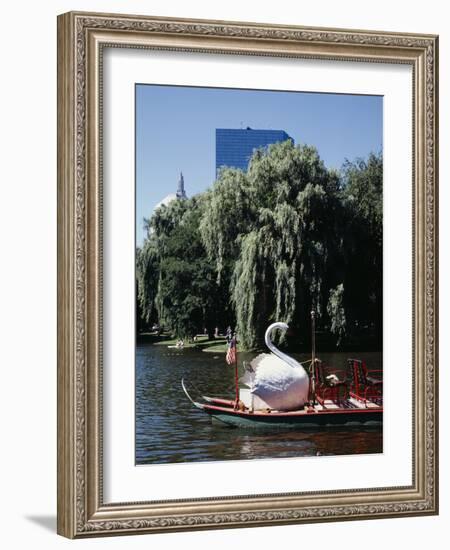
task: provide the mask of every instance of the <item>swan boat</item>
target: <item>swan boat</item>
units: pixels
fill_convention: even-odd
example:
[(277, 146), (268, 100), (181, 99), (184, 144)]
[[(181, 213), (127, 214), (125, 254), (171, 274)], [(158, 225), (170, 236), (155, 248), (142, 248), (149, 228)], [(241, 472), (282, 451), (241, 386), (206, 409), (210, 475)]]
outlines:
[[(382, 393), (382, 381), (367, 375), (365, 365), (360, 360), (348, 359), (351, 375), (349, 381), (340, 381), (335, 374), (324, 376), (320, 361), (315, 357), (314, 328), (314, 312), (312, 312), (313, 347), (312, 360), (301, 363), (281, 351), (273, 344), (271, 336), (275, 330), (287, 331), (288, 327), (286, 323), (274, 323), (268, 327), (265, 336), (265, 342), (271, 353), (257, 355), (245, 368), (245, 374), (239, 381), (236, 352), (234, 355), (236, 391), (234, 399), (204, 396), (194, 400), (183, 378), (181, 381), (182, 389), (194, 406), (210, 416), (213, 423), (240, 428), (313, 429), (343, 426), (350, 428), (361, 426), (368, 427), (381, 425), (383, 416)], [(309, 369), (305, 368), (305, 364), (309, 364)]]

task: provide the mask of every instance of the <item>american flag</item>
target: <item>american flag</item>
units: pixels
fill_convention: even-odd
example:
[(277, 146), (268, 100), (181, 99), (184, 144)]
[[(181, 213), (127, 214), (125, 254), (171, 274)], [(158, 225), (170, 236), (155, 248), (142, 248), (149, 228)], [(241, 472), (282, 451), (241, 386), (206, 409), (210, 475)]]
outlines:
[(237, 361), (236, 339), (236, 337), (233, 337), (229, 343), (226, 355), (226, 360), (227, 364), (231, 365), (236, 363)]

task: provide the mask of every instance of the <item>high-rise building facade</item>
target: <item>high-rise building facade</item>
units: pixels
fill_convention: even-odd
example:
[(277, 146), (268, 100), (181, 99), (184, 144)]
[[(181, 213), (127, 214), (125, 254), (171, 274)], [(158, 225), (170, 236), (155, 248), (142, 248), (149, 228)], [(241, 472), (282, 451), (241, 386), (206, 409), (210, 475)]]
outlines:
[(216, 129), (216, 176), (221, 166), (232, 167), (247, 170), (249, 162), (254, 150), (277, 142), (281, 142), (291, 138), (284, 130), (271, 130), (253, 129), (248, 127), (245, 129)]

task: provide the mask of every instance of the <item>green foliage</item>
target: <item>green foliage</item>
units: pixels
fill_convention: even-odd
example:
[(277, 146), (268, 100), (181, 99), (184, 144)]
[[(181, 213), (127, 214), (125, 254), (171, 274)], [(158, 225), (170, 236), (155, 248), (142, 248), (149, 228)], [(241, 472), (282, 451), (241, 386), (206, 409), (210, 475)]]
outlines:
[(343, 215), (344, 224), (342, 232), (344, 242), (343, 253), (344, 267), (342, 280), (346, 289), (344, 304), (347, 315), (347, 333), (356, 340), (360, 340), (362, 331), (373, 336), (379, 348), (382, 343), (383, 266), (382, 261), (383, 256), (382, 245), (383, 197), (382, 191), (383, 177), (383, 164), (381, 155), (370, 154), (367, 160), (358, 159), (354, 162), (345, 162), (342, 173), (343, 186), (340, 198), (344, 206)]
[(137, 304), (138, 316), (145, 326), (149, 325), (157, 320), (157, 314), (155, 306), (155, 300), (158, 288), (159, 266), (159, 257), (157, 248), (152, 240), (147, 239), (144, 243), (142, 249), (137, 249), (136, 254), (136, 271), (137, 293)]
[[(307, 146), (296, 147), (289, 140), (254, 152), (247, 174), (237, 170), (223, 169), (207, 198), (208, 205), (202, 220), (202, 227), (207, 228), (202, 234), (210, 259), (215, 263), (218, 273), (231, 281), (230, 291), (238, 326), (240, 340), (245, 348), (255, 347), (261, 341), (267, 324), (276, 319), (290, 323), (294, 320), (300, 301), (304, 302), (302, 308), (323, 310), (321, 286), (326, 264), (327, 249), (335, 239), (334, 233), (327, 223), (328, 215), (337, 199), (337, 174), (328, 172), (315, 149)], [(226, 265), (231, 273), (224, 275)]]
[(331, 332), (337, 336), (337, 345), (339, 346), (346, 333), (346, 320), (343, 297), (344, 293), (344, 287), (342, 283), (335, 288), (330, 290), (327, 311), (331, 321)]
[(159, 323), (170, 328), (178, 338), (190, 338), (205, 328), (211, 333), (219, 313), (228, 311), (216, 280), (216, 271), (207, 258), (206, 251), (200, 237), (199, 227), (205, 204), (204, 195), (187, 200), (174, 201), (157, 209), (147, 224), (148, 236), (144, 244), (143, 251), (149, 249), (157, 253), (157, 262), (144, 264), (141, 251), (137, 262), (138, 288), (147, 284), (152, 285), (152, 290), (142, 291), (139, 295), (148, 296), (148, 303), (143, 301), (142, 307), (147, 306), (147, 312), (156, 311)]
[(383, 198), (382, 188), (383, 180), (383, 165), (382, 156), (371, 153), (366, 161), (362, 159), (358, 159), (352, 163), (347, 160), (343, 167), (343, 178), (344, 182), (343, 193), (343, 198), (347, 205), (364, 223), (366, 230), (377, 237), (377, 244), (381, 246), (382, 236)]
[(247, 349), (259, 346), (268, 323), (281, 320), (298, 327), (303, 335), (309, 333), (311, 308), (318, 313), (318, 327), (333, 336), (337, 345), (358, 335), (362, 327), (370, 326), (381, 338), (382, 267), (382, 156), (371, 154), (366, 161), (346, 162), (340, 174), (325, 167), (314, 147), (296, 146), (289, 140), (254, 152), (247, 172), (223, 167), (216, 181), (208, 191), (189, 200), (175, 201), (156, 210), (150, 220), (146, 221), (148, 236), (137, 257), (138, 301), (143, 317), (148, 321), (155, 319), (169, 327), (180, 337), (191, 336), (204, 328), (237, 326), (240, 344)]

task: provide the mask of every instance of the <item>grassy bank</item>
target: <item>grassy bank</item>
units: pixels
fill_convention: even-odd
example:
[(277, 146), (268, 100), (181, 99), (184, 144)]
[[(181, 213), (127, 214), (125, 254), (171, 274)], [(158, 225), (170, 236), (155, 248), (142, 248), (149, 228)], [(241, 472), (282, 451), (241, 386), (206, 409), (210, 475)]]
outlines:
[(225, 353), (227, 349), (227, 344), (225, 338), (218, 338), (213, 340), (209, 340), (204, 342), (197, 343), (197, 348), (198, 348), (205, 352), (218, 353)]
[[(195, 348), (205, 352), (218, 353), (225, 353), (227, 348), (226, 339), (222, 337), (208, 340), (207, 336), (202, 335), (197, 337), (196, 341), (190, 342), (184, 339), (184, 344), (182, 349), (190, 349)], [(159, 335), (155, 333), (140, 333), (137, 337), (138, 341), (150, 343), (157, 346), (174, 346), (178, 343), (178, 338), (173, 338), (171, 334), (165, 333)]]

